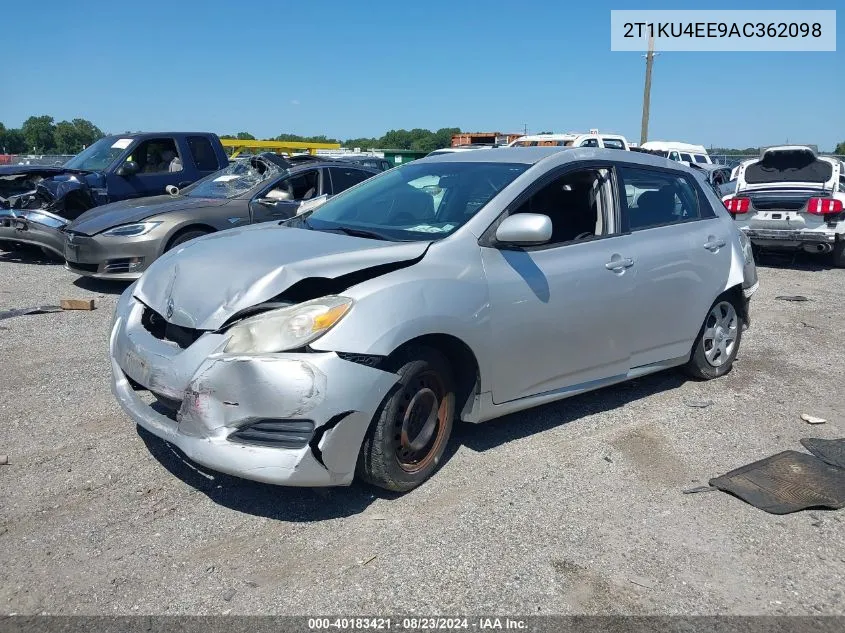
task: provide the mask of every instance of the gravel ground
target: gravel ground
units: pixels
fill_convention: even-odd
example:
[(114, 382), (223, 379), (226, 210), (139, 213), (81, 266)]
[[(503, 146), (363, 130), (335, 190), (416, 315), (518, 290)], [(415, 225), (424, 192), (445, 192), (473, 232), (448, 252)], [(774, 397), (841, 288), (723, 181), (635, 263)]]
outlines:
[[(38, 614), (217, 614), (513, 613), (528, 614), (845, 614), (845, 511), (769, 515), (721, 492), (684, 495), (681, 491), (744, 464), (787, 449), (800, 449), (799, 437), (845, 437), (845, 320), (845, 271), (828, 269), (815, 260), (762, 263), (761, 288), (752, 304), (753, 326), (747, 333), (734, 371), (722, 379), (701, 384), (670, 371), (477, 426), (458, 425), (452, 456), (433, 480), (406, 496), (394, 496), (359, 485), (335, 489), (283, 489), (198, 471), (156, 438), (138, 432), (110, 396), (106, 346), (109, 321), (121, 285), (81, 282), (60, 266), (0, 252), (0, 309), (58, 303), (58, 298), (97, 298), (97, 310), (25, 316), (0, 321), (0, 453), (9, 455), (9, 464), (0, 466), (0, 613)], [(803, 412), (829, 419), (825, 425), (811, 427), (799, 418)], [(812, 301), (789, 304), (774, 297), (802, 293)], [(712, 406), (694, 409), (685, 403), (712, 399)]]

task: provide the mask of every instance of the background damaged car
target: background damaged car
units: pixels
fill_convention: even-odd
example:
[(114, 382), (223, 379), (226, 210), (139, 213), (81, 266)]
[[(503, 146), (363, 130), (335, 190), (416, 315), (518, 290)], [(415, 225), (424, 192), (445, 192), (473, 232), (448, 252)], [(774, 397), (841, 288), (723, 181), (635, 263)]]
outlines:
[(64, 258), (64, 227), (88, 209), (114, 201), (164, 194), (168, 186), (185, 186), (228, 165), (228, 159), (218, 137), (209, 133), (141, 133), (105, 137), (94, 143), (60, 167), (27, 166), (0, 166), (0, 242), (7, 246), (19, 243), (37, 246), (50, 256)]
[(193, 239), (214, 232), (255, 223), (286, 220), (294, 216), (301, 205), (310, 202), (316, 204), (380, 172), (357, 164), (309, 160), (304, 156), (293, 162), (273, 153), (264, 153), (242, 161), (235, 161), (225, 168), (181, 190), (175, 190), (169, 195), (119, 202), (89, 210), (68, 225), (65, 230), (64, 256), (67, 268), (76, 274), (98, 278), (135, 279), (160, 255)]
[(454, 153), (422, 159), (380, 174), (285, 223), (235, 229), (199, 238), (163, 256), (119, 298), (110, 338), (113, 390), (123, 410), (139, 425), (176, 446), (200, 465), (250, 479), (284, 485), (316, 486), (349, 484), (357, 471), (366, 481), (391, 490), (409, 491), (430, 476), (442, 461), (454, 421), (479, 422), (678, 365), (699, 379), (719, 378), (730, 370), (749, 319), (748, 302), (758, 283), (749, 245), (707, 183), (683, 165), (650, 155), (602, 149), (540, 147)]

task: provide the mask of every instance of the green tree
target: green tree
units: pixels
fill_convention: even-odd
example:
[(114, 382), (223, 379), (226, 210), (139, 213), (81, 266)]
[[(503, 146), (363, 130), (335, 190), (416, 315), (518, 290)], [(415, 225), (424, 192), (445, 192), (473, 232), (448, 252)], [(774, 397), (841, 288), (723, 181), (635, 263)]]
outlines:
[(76, 151), (88, 146), (100, 139), (104, 137), (104, 133), (98, 127), (88, 120), (80, 118), (74, 118), (72, 123), (77, 135), (77, 139), (80, 145)]
[(55, 150), (53, 117), (46, 115), (29, 117), (23, 124), (21, 130), (25, 139), (27, 147), (31, 151), (47, 153)]
[(845, 155), (845, 141), (843, 141), (836, 145), (836, 146), (833, 153), (837, 155)]
[(254, 136), (247, 132), (238, 132), (235, 138), (239, 140), (257, 140)]
[(11, 128), (7, 129), (0, 123), (0, 153), (18, 154), (26, 151), (26, 142), (20, 129)]
[(61, 121), (54, 126), (53, 133), (56, 151), (61, 154), (72, 154), (77, 153), (79, 144), (77, 130), (71, 122), (65, 121)]

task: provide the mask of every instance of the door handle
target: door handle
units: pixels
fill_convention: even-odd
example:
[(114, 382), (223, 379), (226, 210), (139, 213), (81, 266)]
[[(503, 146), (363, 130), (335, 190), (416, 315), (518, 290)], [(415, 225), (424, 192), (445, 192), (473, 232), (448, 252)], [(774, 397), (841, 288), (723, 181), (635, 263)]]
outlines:
[(715, 252), (722, 248), (726, 246), (726, 241), (712, 237), (704, 244), (704, 248), (712, 252)]
[(614, 272), (619, 272), (631, 267), (635, 264), (632, 258), (619, 258), (617, 259), (613, 259), (605, 264), (606, 268)]

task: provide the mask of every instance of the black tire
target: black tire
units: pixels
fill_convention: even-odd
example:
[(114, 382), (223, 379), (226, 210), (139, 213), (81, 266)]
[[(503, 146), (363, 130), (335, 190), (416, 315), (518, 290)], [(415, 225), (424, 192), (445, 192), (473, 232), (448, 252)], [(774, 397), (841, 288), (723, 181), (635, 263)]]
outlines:
[[(443, 355), (434, 349), (423, 347), (409, 349), (393, 364), (400, 378), (398, 384), (385, 398), (376, 412), (362, 444), (358, 462), (358, 473), (361, 478), (374, 485), (391, 491), (406, 492), (420, 485), (436, 471), (445, 452), (452, 429), (455, 415), (455, 390), (452, 369)], [(425, 443), (414, 450), (417, 442)], [(432, 426), (430, 431), (425, 427)]]
[[(691, 357), (683, 369), (687, 374), (699, 380), (709, 380), (726, 375), (731, 369), (740, 347), (741, 343), (743, 327), (742, 311), (733, 298), (723, 295), (716, 300), (709, 310), (696, 339)], [(735, 320), (734, 327), (722, 331), (726, 336), (718, 340), (734, 341), (728, 353), (723, 355), (717, 351), (712, 363), (707, 354), (712, 355), (714, 341), (705, 336), (705, 332), (715, 324), (716, 318), (713, 313), (719, 307), (722, 314), (728, 311), (724, 306), (731, 306)]]
[(165, 250), (165, 252), (196, 238), (209, 234), (208, 230), (196, 229), (194, 230), (188, 230), (175, 236), (170, 242)]
[(833, 266), (841, 268), (845, 268), (845, 240), (841, 240), (834, 243), (832, 254), (833, 262)]

